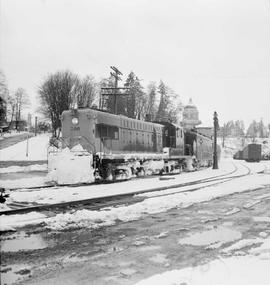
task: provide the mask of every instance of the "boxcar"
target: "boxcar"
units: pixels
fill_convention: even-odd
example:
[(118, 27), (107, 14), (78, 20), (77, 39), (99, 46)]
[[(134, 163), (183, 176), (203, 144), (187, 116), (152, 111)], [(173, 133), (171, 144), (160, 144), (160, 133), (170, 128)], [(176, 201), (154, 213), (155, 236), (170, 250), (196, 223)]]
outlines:
[(242, 160), (243, 158), (243, 152), (244, 151), (240, 150), (236, 152), (233, 157), (235, 159)]
[(250, 162), (259, 162), (261, 159), (261, 145), (259, 144), (248, 144), (243, 150), (243, 159)]

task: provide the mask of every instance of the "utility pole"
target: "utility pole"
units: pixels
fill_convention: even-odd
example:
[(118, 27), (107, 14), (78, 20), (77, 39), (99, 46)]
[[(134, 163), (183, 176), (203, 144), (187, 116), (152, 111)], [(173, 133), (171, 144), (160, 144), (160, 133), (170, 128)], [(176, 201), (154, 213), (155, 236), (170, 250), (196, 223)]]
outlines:
[(111, 76), (113, 76), (115, 78), (114, 95), (114, 114), (117, 114), (117, 97), (118, 81), (123, 79), (120, 78), (120, 75), (124, 75), (115, 67), (113, 66), (109, 67), (115, 72), (110, 72)]
[(218, 120), (218, 116), (216, 110), (214, 113), (214, 119), (213, 117), (214, 123), (214, 147), (213, 145), (214, 150), (213, 155), (213, 169), (218, 169), (218, 165), (217, 152), (217, 131), (219, 127)]
[[(114, 71), (109, 73), (112, 75), (110, 76), (114, 77), (115, 80), (114, 87), (105, 87), (100, 89), (102, 89), (102, 93), (101, 96), (109, 96), (113, 95), (114, 96), (113, 107), (113, 113), (116, 114), (117, 114), (117, 96), (126, 95), (130, 95), (126, 93), (121, 93), (122, 89), (123, 91), (127, 91), (130, 89), (126, 87), (118, 87), (118, 81), (122, 80), (120, 76), (120, 75), (124, 75), (115, 67), (113, 66), (109, 67)], [(104, 105), (102, 104), (100, 103), (100, 105)]]
[(37, 116), (35, 116), (35, 137), (37, 134)]

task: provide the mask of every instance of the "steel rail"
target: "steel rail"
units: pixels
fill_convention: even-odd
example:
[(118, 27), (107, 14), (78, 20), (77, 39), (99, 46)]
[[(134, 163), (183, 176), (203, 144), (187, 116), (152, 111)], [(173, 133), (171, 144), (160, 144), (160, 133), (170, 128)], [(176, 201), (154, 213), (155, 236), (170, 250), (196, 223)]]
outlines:
[[(103, 203), (105, 202), (107, 204), (104, 206), (110, 206), (113, 204), (108, 202), (117, 200), (116, 204), (122, 204), (124, 198), (125, 199), (140, 194), (155, 192), (177, 188), (180, 188), (188, 186), (206, 183), (214, 181), (223, 180), (231, 177), (223, 177), (230, 175), (234, 173), (238, 170), (235, 164), (233, 162), (234, 169), (228, 173), (214, 176), (189, 182), (171, 185), (166, 186), (156, 187), (152, 189), (143, 190), (139, 190), (127, 193), (112, 195), (107, 196), (103, 197), (84, 199), (72, 201), (56, 203), (52, 204), (43, 204), (39, 205), (23, 206), (24, 207), (9, 210), (1, 211), (0, 215), (7, 215), (23, 213), (27, 213), (33, 211), (43, 211), (55, 209), (60, 208), (65, 208), (70, 206)], [(142, 200), (146, 198), (137, 198), (134, 200)], [(95, 208), (96, 209), (100, 208), (100, 204)], [(15, 203), (16, 205), (20, 205), (20, 203)], [(180, 192), (186, 192), (184, 191), (177, 191)], [(22, 203), (26, 205), (28, 204)]]

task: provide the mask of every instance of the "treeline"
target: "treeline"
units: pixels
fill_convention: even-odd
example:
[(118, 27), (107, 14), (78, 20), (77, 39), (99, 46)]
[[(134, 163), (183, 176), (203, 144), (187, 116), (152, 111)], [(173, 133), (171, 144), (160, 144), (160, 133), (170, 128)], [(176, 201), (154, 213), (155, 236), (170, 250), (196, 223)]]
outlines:
[(219, 130), (219, 136), (223, 138), (223, 147), (224, 145), (225, 139), (228, 137), (247, 137), (252, 138), (254, 141), (256, 137), (261, 138), (265, 138), (270, 136), (270, 124), (265, 125), (262, 119), (258, 122), (255, 120), (252, 121), (248, 127), (246, 131), (245, 129), (244, 122), (241, 120), (232, 121), (232, 120), (225, 123), (223, 125)]
[[(99, 82), (92, 76), (88, 76), (81, 78), (76, 74), (69, 71), (60, 71), (47, 76), (39, 87), (40, 111), (47, 117), (51, 119), (54, 135), (58, 136), (61, 128), (61, 121), (60, 116), (63, 111), (73, 107), (100, 107), (102, 88), (114, 87), (115, 82), (113, 77), (103, 79)], [(128, 95), (117, 95), (117, 113), (141, 120), (145, 120), (148, 115), (152, 120), (177, 122), (182, 105), (174, 91), (161, 80), (158, 85), (154, 82), (150, 82), (145, 90), (141, 83), (141, 81), (134, 72), (130, 72), (122, 85), (128, 89)], [(102, 102), (103, 109), (113, 113), (114, 111), (114, 96), (107, 96)]]
[(24, 89), (20, 87), (13, 91), (9, 90), (5, 75), (1, 70), (0, 72), (0, 95), (2, 99), (0, 107), (0, 124), (3, 125), (8, 124), (9, 129), (13, 124), (16, 130), (18, 130), (19, 122), (22, 121), (22, 114), (24, 110), (29, 108), (30, 104), (29, 96)]

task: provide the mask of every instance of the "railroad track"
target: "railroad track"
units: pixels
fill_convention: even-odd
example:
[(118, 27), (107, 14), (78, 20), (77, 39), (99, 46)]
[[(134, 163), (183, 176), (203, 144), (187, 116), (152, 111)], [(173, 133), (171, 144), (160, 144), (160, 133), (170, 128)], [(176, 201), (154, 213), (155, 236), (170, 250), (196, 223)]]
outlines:
[[(157, 187), (153, 189), (140, 191), (136, 191), (129, 193), (107, 196), (106, 197), (92, 198), (52, 204), (36, 204), (22, 203), (14, 202), (7, 205), (12, 209), (8, 210), (2, 211), (1, 210), (0, 215), (6, 215), (26, 213), (33, 211), (49, 211), (47, 210), (58, 212), (65, 210), (68, 210), (72, 208), (79, 208), (83, 207), (92, 210), (96, 210), (108, 207), (133, 204), (144, 200), (150, 198), (155, 197), (172, 195), (178, 193), (183, 192), (191, 192), (205, 187), (212, 186), (234, 179), (249, 175), (251, 171), (246, 165), (240, 164), (247, 169), (247, 173), (238, 175), (232, 175), (238, 171), (237, 167), (234, 163), (234, 169), (226, 174), (218, 175), (190, 182), (172, 185), (167, 186)], [(158, 194), (159, 191), (165, 191), (171, 189), (180, 189), (169, 193)], [(156, 191), (157, 195), (149, 197), (142, 195)], [(188, 186), (194, 186), (196, 187), (186, 190), (180, 188)]]

